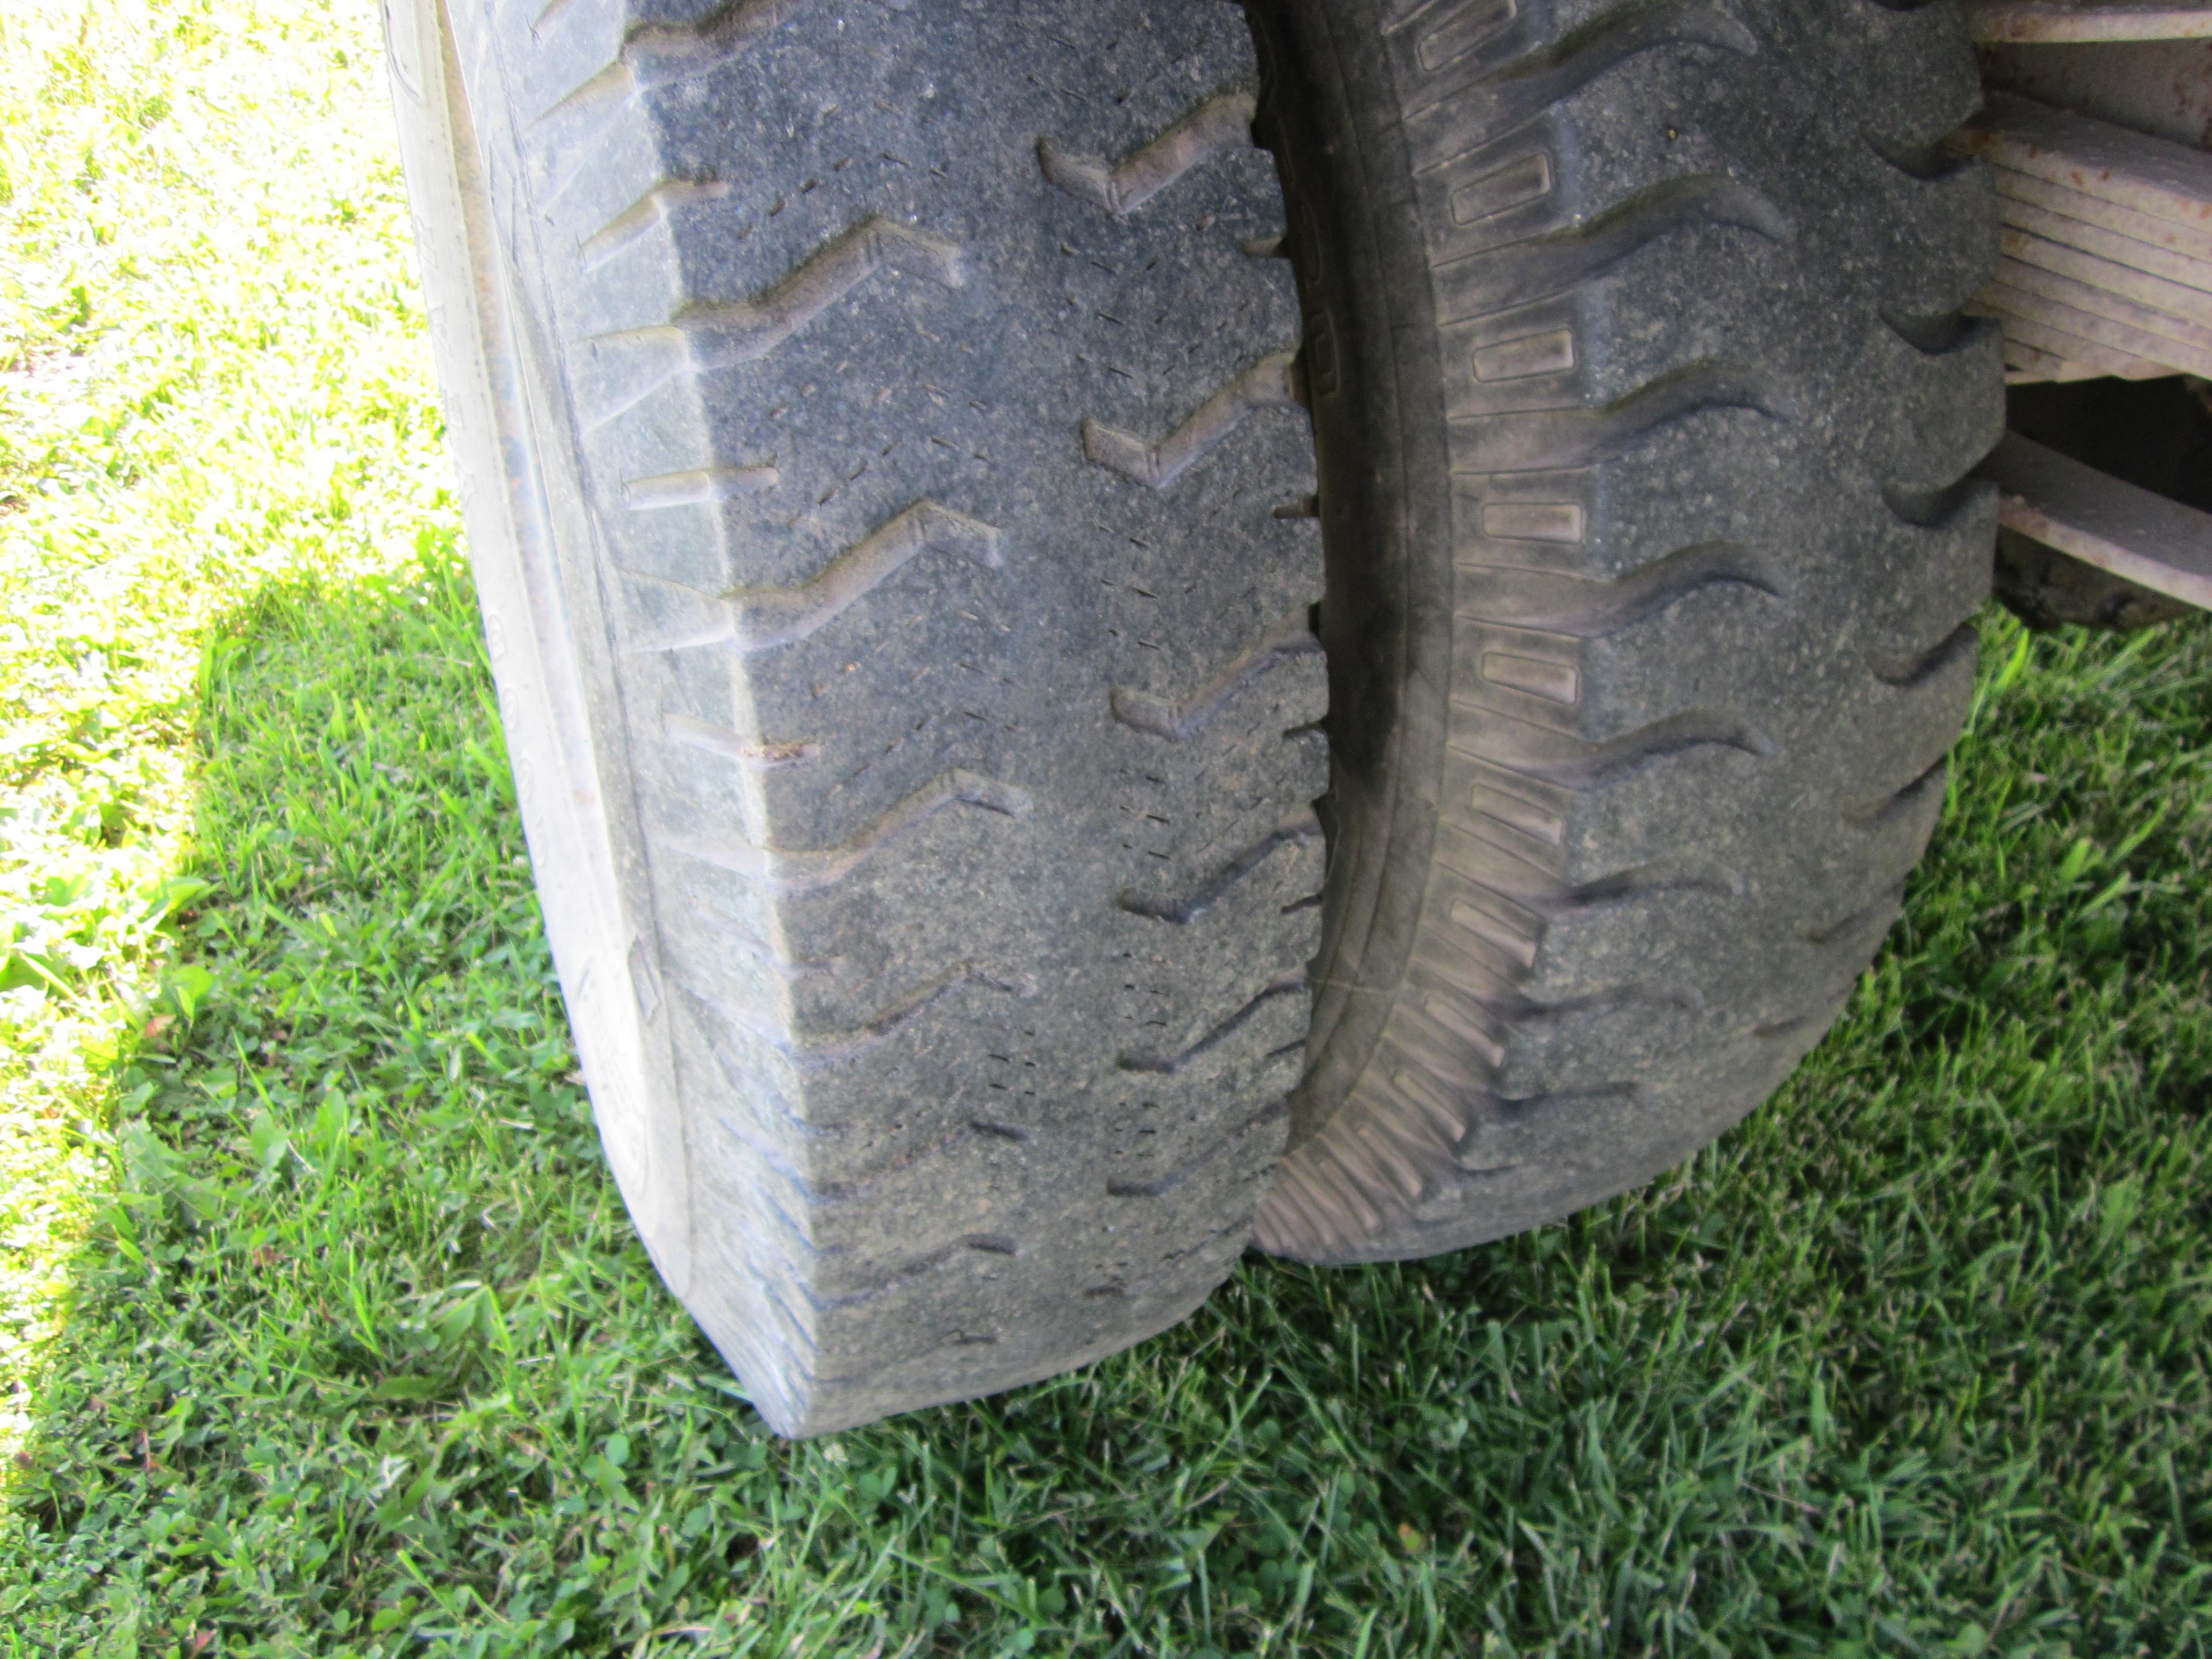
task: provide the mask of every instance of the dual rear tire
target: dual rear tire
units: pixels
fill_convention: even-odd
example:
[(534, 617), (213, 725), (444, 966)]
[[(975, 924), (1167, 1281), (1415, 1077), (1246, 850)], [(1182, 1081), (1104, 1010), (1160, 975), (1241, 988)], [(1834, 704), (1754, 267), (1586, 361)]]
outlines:
[(1024, 1382), (1131, 1344), (1185, 1316), (1249, 1244), (1318, 1261), (1424, 1255), (1536, 1224), (1648, 1177), (1735, 1121), (1817, 1040), (1880, 939), (1938, 807), (1988, 572), (1991, 504), (1959, 478), (1996, 434), (1995, 343), (1958, 315), (1992, 248), (1985, 187), (1935, 149), (1972, 100), (1972, 67), (1948, 6), (1594, 6), (1285, 0), (1233, 8), (724, 0), (387, 0), (394, 83), (438, 355), (525, 826), (608, 1158), (659, 1268), (782, 1432), (812, 1433)]

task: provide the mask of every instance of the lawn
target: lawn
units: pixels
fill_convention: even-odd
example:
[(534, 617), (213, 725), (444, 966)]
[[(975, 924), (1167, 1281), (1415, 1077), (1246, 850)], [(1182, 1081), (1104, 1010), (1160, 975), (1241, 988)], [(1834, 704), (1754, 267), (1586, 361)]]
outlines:
[(1934, 854), (1844, 1021), (1771, 1106), (1665, 1182), (1527, 1237), (1405, 1267), (1315, 1272), (1255, 1259), (1188, 1325), (1131, 1353), (1016, 1394), (793, 1446), (769, 1437), (635, 1246), (598, 1152), (532, 896), (447, 476), (370, 8), (357, 0), (56, 0), (0, 14), (0, 1655), (2212, 1655), (2212, 629), (2196, 623), (2133, 639), (2033, 637), (1990, 616), (1980, 696)]

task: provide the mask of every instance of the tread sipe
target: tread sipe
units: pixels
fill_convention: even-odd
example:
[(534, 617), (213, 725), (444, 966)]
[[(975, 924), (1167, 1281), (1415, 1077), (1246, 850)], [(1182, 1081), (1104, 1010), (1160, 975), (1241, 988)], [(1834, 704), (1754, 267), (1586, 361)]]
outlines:
[(1249, 138), (1255, 76), (1248, 29), (1233, 7), (848, 0), (392, 0), (395, 79), (504, 712), (549, 927), (611, 1162), (653, 1257), (779, 1431), (809, 1434), (1030, 1381), (1120, 1348), (1182, 1319), (1231, 1267), (1284, 1138), (1319, 935), (1326, 671), (1305, 619), (1322, 587), (1318, 529), (1293, 512), (1314, 490), (1309, 426), (1287, 369), (1299, 322), (1288, 267), (1243, 251), (1282, 232), (1273, 165)]
[(1262, 1249), (1315, 1261), (1426, 1255), (1526, 1229), (1639, 1183), (1703, 1146), (1771, 1091), (1826, 1030), (1885, 933), (1942, 804), (1943, 757), (1963, 720), (1974, 666), (1971, 617), (1988, 588), (1995, 503), (1966, 477), (2002, 423), (1997, 340), (1960, 310), (1995, 259), (1994, 218), (1984, 179), (1938, 148), (1978, 95), (1965, 34), (1949, 4), (1866, 0), (1249, 0), (1264, 64), (1258, 130), (1281, 166), (1302, 300), (1330, 580), (1320, 624), (1331, 672), (1330, 866), (1307, 1078), (1292, 1103), (1291, 1146), (1258, 1222)]

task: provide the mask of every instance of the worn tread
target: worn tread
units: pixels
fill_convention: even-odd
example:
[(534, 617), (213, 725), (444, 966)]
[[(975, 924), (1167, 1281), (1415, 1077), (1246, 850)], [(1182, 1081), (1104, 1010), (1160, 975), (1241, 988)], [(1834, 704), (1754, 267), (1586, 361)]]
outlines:
[[(1317, 0), (1253, 0), (1277, 77), (1263, 88), (1258, 125), (1288, 179), (1333, 566), (1321, 629), (1332, 660), (1333, 738), (1366, 770), (1340, 769), (1315, 1028), (1288, 1154), (1256, 1224), (1261, 1249), (1322, 1262), (1423, 1255), (1535, 1224), (1650, 1177), (1748, 1110), (1820, 1035), (1887, 927), (1942, 801), (1942, 762), (1972, 687), (1974, 609), (1987, 591), (1988, 501), (1966, 477), (2002, 415), (1989, 331), (1960, 313), (1990, 260), (1978, 175), (1945, 155), (1940, 141), (1971, 105), (1972, 69), (1948, 4), (1899, 19), (1856, 0), (1835, 9), (1653, 0), (1535, 6), (1328, 6)], [(1411, 571), (1392, 605), (1340, 605), (1343, 586), (1388, 568)], [(1333, 224), (1333, 243), (1296, 234), (1302, 218)], [(1405, 199), (1407, 222), (1364, 205)]]
[[(1158, 15), (1130, 0), (1038, 15), (1030, 0), (981, 9), (836, 8), (795, 0), (453, 0), (453, 65), (477, 125), (501, 285), (532, 374), (529, 434), (510, 434), (557, 529), (546, 564), (524, 573), (535, 618), (568, 617), (586, 704), (566, 746), (515, 743), (533, 848), (550, 802), (599, 794), (612, 922), (580, 946), (571, 919), (600, 878), (579, 867), (541, 868), (541, 890), (611, 1161), (649, 1249), (777, 1430), (807, 1434), (1025, 1382), (1142, 1340), (1185, 1316), (1233, 1264), (1280, 1146), (1316, 932), (1323, 687), (1306, 615), (1321, 586), (1317, 538), (1274, 509), (1312, 493), (1310, 439), (1286, 394), (1297, 314), (1288, 270), (1240, 252), (1284, 222), (1269, 160), (1250, 146), (1251, 40), (1227, 7)], [(1142, 446), (1149, 490), (1085, 455), (1088, 432), (1168, 428)], [(641, 1056), (634, 1088), (607, 1060), (617, 1030)], [(1158, 890), (1188, 913), (1173, 923), (1121, 902)], [(909, 74), (914, 64), (964, 82), (943, 102)]]

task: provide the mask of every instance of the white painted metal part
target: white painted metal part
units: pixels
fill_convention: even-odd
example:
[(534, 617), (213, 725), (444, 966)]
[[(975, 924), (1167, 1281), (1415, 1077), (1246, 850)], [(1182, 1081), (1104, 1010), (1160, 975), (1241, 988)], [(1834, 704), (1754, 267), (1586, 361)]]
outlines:
[(2122, 481), (2011, 432), (1978, 469), (1978, 475), (1995, 483), (2000, 490), (2000, 524), (2081, 561), (2199, 608), (2212, 609), (2212, 515)]
[(1979, 43), (2065, 43), (2129, 41), (2212, 37), (2212, 5), (2172, 0), (1966, 0), (1964, 9), (1972, 36)]
[(2014, 380), (2081, 379), (2100, 374), (2137, 379), (2183, 372), (2212, 376), (2212, 154), (2006, 93), (1992, 92), (1982, 117), (1961, 134), (1961, 147), (1991, 163), (2003, 230), (1996, 279), (1979, 295), (1974, 307), (2006, 325), (2008, 374)]

